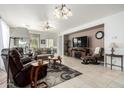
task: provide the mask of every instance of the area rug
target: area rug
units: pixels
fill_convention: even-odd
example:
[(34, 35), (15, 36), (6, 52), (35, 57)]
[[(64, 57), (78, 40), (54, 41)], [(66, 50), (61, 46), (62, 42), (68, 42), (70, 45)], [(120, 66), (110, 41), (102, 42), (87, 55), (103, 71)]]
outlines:
[[(70, 68), (67, 66), (61, 64), (60, 66), (60, 64), (56, 64), (56, 68), (53, 68), (53, 64), (52, 64), (48, 66), (48, 71), (47, 76), (43, 79), (42, 79), (37, 82), (46, 82), (48, 86), (48, 88), (54, 87), (55, 86), (61, 83), (71, 79), (82, 74), (82, 73), (79, 72), (71, 68)], [(42, 85), (38, 85), (37, 88), (42, 88)], [(25, 88), (29, 88), (31, 86), (29, 85)], [(17, 87), (15, 86), (10, 86), (13, 87)]]

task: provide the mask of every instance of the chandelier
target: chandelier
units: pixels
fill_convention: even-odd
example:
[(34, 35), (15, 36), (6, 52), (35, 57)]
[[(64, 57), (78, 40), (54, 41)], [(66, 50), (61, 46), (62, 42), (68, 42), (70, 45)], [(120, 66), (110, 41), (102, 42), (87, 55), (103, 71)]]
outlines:
[(47, 21), (47, 22), (44, 23), (42, 27), (42, 30), (45, 31), (49, 31), (54, 29), (55, 27)]
[(57, 18), (68, 19), (69, 16), (73, 16), (72, 15), (71, 9), (67, 8), (65, 4), (62, 4), (62, 5), (55, 7), (54, 14)]

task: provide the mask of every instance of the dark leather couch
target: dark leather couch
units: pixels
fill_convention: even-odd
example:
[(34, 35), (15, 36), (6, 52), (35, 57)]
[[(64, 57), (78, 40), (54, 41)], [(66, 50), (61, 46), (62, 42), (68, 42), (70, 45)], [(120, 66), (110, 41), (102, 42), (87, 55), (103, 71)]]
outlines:
[(48, 60), (48, 57), (51, 56), (51, 57), (57, 52), (56, 48), (38, 48), (34, 50), (35, 59), (39, 59)]
[(22, 63), (25, 64), (32, 61), (32, 53), (30, 53), (24, 54), (23, 48), (21, 47), (15, 47), (15, 48), (19, 53), (20, 58)]
[[(13, 48), (15, 49), (11, 49), (10, 51), (9, 60), (10, 74), (12, 78), (10, 78), (10, 82), (13, 81), (14, 81), (15, 85), (19, 87), (24, 87), (28, 85), (29, 83), (30, 85), (30, 79), (31, 65), (30, 63), (23, 65), (23, 63), (21, 63), (20, 55), (19, 54), (17, 50), (18, 49)], [(43, 65), (40, 69), (38, 73), (38, 79), (44, 78), (47, 74), (47, 64)], [(8, 49), (3, 49), (1, 55), (4, 62), (6, 71), (7, 71), (8, 65), (7, 66), (8, 62), (7, 60), (8, 56)]]

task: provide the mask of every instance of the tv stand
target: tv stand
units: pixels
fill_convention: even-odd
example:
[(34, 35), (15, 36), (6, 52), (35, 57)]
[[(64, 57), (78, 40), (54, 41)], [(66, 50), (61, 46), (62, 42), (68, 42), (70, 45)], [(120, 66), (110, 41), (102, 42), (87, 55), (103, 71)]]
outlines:
[(86, 56), (89, 52), (89, 48), (85, 48), (75, 47), (77, 48), (72, 47), (74, 48), (69, 48), (69, 56), (76, 57), (77, 58), (81, 58), (82, 56)]
[(76, 53), (75, 51), (74, 57), (79, 58), (81, 58), (81, 53), (82, 52), (78, 51)]

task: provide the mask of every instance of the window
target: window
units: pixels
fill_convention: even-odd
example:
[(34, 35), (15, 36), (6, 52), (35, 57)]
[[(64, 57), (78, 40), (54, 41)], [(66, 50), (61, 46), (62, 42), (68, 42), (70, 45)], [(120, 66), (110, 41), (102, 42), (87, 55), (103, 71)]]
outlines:
[(30, 48), (39, 48), (40, 36), (39, 34), (31, 34), (30, 39)]
[(33, 48), (37, 48), (38, 47), (38, 43), (36, 38), (32, 38), (31, 40), (31, 44), (30, 47)]
[(46, 39), (46, 47), (49, 48), (54, 47), (54, 40), (52, 39)]

